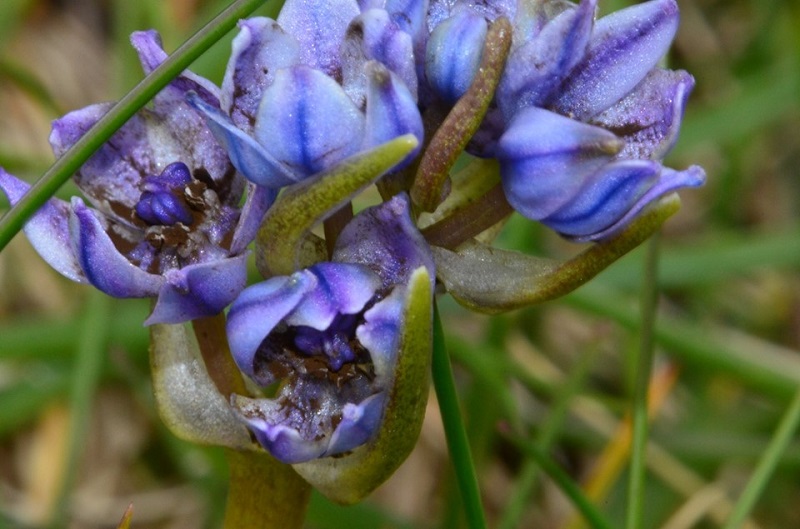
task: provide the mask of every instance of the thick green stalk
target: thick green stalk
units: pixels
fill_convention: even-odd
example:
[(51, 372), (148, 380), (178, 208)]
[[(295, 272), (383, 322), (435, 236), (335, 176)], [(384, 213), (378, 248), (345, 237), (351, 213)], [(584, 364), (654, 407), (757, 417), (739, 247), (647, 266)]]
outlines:
[(434, 316), (432, 370), (434, 386), (441, 414), (450, 456), (452, 460), (468, 523), (470, 529), (485, 529), (487, 525), (475, 470), (460, 408), (451, 365), (446, 349), (443, 330), (437, 307), (434, 304)]
[(228, 459), (230, 472), (228, 497), (223, 529), (299, 529), (303, 527), (312, 487), (294, 471), (291, 466), (280, 462), (265, 453), (228, 450)]
[(0, 221), (0, 251), (4, 248), (22, 227), (27, 219), (34, 213), (80, 168), (83, 163), (127, 121), (174, 78), (227, 33), (234, 28), (238, 20), (245, 17), (266, 0), (237, 0), (188, 40), (125, 96), (62, 156), (50, 168)]
[(658, 252), (659, 238), (658, 231), (648, 243), (643, 286), (641, 300), (642, 322), (640, 333), (640, 343), (632, 413), (633, 430), (632, 434), (631, 457), (628, 487), (628, 499), (626, 519), (626, 528), (631, 529), (642, 529), (645, 492), (646, 454), (648, 433), (648, 390), (652, 371), (654, 351), (654, 332), (658, 291), (657, 275), (658, 271)]

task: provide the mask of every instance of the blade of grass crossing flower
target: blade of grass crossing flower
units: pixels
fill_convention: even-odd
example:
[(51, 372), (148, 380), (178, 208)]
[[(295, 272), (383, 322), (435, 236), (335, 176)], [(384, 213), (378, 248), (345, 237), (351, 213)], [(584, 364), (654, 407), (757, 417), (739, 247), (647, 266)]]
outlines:
[(626, 516), (626, 528), (631, 529), (638, 529), (642, 527), (645, 496), (646, 454), (649, 429), (648, 404), (648, 393), (653, 365), (654, 347), (654, 332), (658, 291), (658, 260), (659, 232), (656, 232), (648, 243), (641, 302), (642, 324), (640, 332), (639, 353), (632, 413), (632, 446), (628, 488), (628, 500)]
[(52, 166), (32, 187), (30, 191), (0, 220), (0, 249), (1, 251), (22, 227), (27, 219), (46, 202), (71, 175), (77, 171), (84, 162), (130, 118), (175, 77), (188, 67), (193, 61), (234, 27), (239, 19), (247, 16), (266, 0), (237, 0), (188, 40), (125, 96), (61, 157)]
[(451, 365), (446, 349), (443, 330), (438, 311), (434, 303), (434, 317), (432, 371), (432, 377), (443, 423), (449, 452), (454, 468), (468, 524), (471, 529), (486, 529), (487, 525), (472, 457), (460, 409)]
[(800, 389), (795, 394), (775, 433), (746, 486), (735, 505), (734, 510), (722, 529), (738, 529), (743, 523), (764, 490), (782, 456), (792, 439), (800, 423)]

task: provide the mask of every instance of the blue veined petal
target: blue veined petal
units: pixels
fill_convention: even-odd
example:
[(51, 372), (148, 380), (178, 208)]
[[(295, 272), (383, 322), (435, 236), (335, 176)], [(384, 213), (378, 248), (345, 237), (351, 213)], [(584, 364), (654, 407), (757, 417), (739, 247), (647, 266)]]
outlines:
[(497, 157), (500, 163), (503, 186), (509, 203), (524, 216), (536, 220), (549, 216), (572, 199), (594, 172), (611, 160), (623, 146), (623, 142), (613, 134), (599, 127), (588, 125), (536, 107), (528, 107), (519, 112), (499, 141), (497, 147)]
[(497, 90), (497, 102), (508, 122), (517, 110), (528, 106), (543, 106), (573, 69), (584, 57), (591, 35), (596, 7), (596, 0), (585, 0), (578, 6), (564, 12), (545, 25), (539, 33), (524, 44), (515, 49), (509, 56), (505, 71)]
[[(23, 230), (31, 244), (43, 259), (58, 272), (71, 280), (82, 283), (88, 282), (73, 252), (68, 223), (70, 209), (67, 203), (57, 199), (50, 199), (26, 222)], [(27, 184), (0, 168), (0, 187), (4, 192), (13, 207), (31, 187)]]
[(410, 35), (415, 46), (415, 50), (420, 50), (419, 46), (423, 45), (428, 33), (426, 23), (426, 17), (428, 13), (429, 0), (386, 0), (383, 7), (390, 15), (392, 19), (402, 30)]
[(359, 108), (363, 108), (365, 101), (369, 75), (365, 64), (373, 60), (380, 63), (398, 76), (405, 84), (416, 102), (418, 83), (413, 45), (410, 35), (401, 30), (390, 18), (389, 14), (381, 9), (370, 9), (352, 21), (348, 28), (341, 52), (342, 58), (342, 84), (345, 91)]
[(159, 291), (154, 311), (145, 322), (145, 325), (160, 323), (178, 323), (202, 317), (212, 316), (219, 313), (234, 300), (245, 287), (247, 278), (247, 253), (232, 257), (194, 264), (178, 269), (169, 270), (164, 275), (165, 280)]
[(164, 281), (161, 275), (148, 273), (134, 265), (123, 256), (115, 246), (95, 212), (85, 206), (80, 198), (72, 197), (72, 213), (69, 220), (70, 237), (77, 260), (84, 274), (90, 283), (110, 296), (124, 298), (148, 297), (156, 296)]
[(249, 182), (247, 192), (247, 197), (240, 213), (238, 221), (234, 231), (233, 239), (230, 248), (230, 253), (235, 256), (244, 251), (247, 245), (254, 240), (261, 225), (264, 215), (274, 202), (279, 190), (262, 187)]
[(244, 289), (232, 304), (227, 318), (227, 333), (232, 355), (240, 369), (249, 376), (253, 376), (253, 361), (258, 348), (265, 338), (301, 301), (308, 291), (314, 287), (315, 279), (309, 274), (296, 273), (291, 276), (278, 276)]
[(701, 186), (705, 180), (705, 172), (697, 166), (693, 166), (683, 171), (676, 171), (662, 166), (656, 162), (641, 160), (621, 160), (610, 164), (601, 170), (593, 180), (592, 185), (556, 214), (542, 221), (547, 225), (578, 242), (595, 241), (611, 237), (626, 227), (646, 206), (665, 195), (682, 188)]
[(452, 16), (441, 23), (432, 32), (426, 48), (425, 69), (428, 81), (435, 93), (447, 103), (453, 104), (465, 93), (471, 84), (478, 70), (488, 26), (486, 19), (465, 8), (455, 10)]
[[(423, 142), (424, 130), (421, 115), (412, 95), (404, 83), (394, 74), (379, 63), (372, 61), (366, 65), (368, 81), (365, 128), (363, 150), (370, 149), (408, 133), (414, 134), (419, 142), (419, 146), (406, 157), (405, 163), (410, 162), (418, 153)], [(394, 170), (401, 168), (405, 164), (401, 162)]]
[(678, 28), (679, 13), (675, 0), (652, 0), (619, 11), (598, 20), (584, 61), (576, 67), (572, 74), (565, 82), (559, 95), (553, 102), (555, 110), (583, 121), (607, 109), (634, 89), (666, 53)]
[(234, 124), (230, 117), (225, 114), (219, 109), (207, 104), (191, 92), (187, 97), (192, 106), (205, 116), (207, 125), (217, 140), (227, 152), (231, 162), (236, 169), (250, 181), (261, 186), (275, 190), (300, 180), (302, 176), (293, 173), (271, 155), (268, 149), (259, 144), (256, 140)]
[(333, 77), (339, 77), (341, 66), (339, 49), (349, 23), (361, 13), (356, 0), (286, 0), (277, 19), (278, 24), (289, 34), (298, 40), (302, 64), (318, 69)]
[(278, 71), (273, 83), (265, 92), (258, 112), (255, 129), (256, 140), (290, 171), (305, 177), (332, 167), (340, 161), (358, 151), (363, 141), (364, 116), (345, 93), (335, 80), (320, 71), (302, 65)]
[(295, 38), (287, 33), (273, 20), (262, 17), (256, 17), (239, 21), (240, 30), (232, 43), (232, 52), (226, 70), (222, 86), (221, 106), (230, 116), (234, 124), (248, 133), (252, 133), (258, 107), (265, 88), (272, 84), (276, 71), (300, 63), (300, 48)]
[(630, 94), (601, 114), (592, 118), (590, 122), (616, 132), (625, 140), (626, 144), (618, 157), (622, 158), (661, 159), (669, 152), (677, 140), (684, 111), (688, 97), (694, 86), (694, 78), (686, 72), (657, 69), (651, 71), (648, 75)]
[(285, 317), (287, 324), (294, 326), (305, 326), (320, 330), (327, 329), (338, 314), (354, 314), (360, 312), (371, 299), (373, 299), (380, 284), (380, 279), (365, 266), (347, 263), (320, 263), (298, 273), (309, 274), (314, 277), (314, 286), (308, 290), (303, 298), (289, 315)]

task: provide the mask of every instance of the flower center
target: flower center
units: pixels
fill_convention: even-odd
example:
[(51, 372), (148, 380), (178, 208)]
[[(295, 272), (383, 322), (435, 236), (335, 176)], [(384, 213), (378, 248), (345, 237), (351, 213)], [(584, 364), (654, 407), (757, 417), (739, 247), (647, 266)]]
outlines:
[(139, 218), (151, 226), (172, 226), (181, 223), (187, 226), (191, 225), (194, 221), (190, 199), (190, 189), (193, 179), (187, 166), (181, 162), (175, 162), (166, 167), (161, 174), (144, 178), (143, 191), (138, 202), (134, 208)]

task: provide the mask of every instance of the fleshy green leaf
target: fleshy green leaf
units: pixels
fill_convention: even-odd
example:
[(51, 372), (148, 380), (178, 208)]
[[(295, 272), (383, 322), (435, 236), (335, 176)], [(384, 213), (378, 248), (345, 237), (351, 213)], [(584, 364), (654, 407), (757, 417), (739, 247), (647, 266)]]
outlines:
[(623, 255), (640, 244), (658, 229), (664, 221), (679, 209), (680, 201), (677, 195), (672, 194), (657, 203), (618, 235), (605, 241), (594, 244), (570, 260), (562, 261), (526, 255), (516, 252), (497, 249), (475, 242), (464, 244), (457, 252), (438, 247), (432, 247), (439, 277), (453, 297), (461, 304), (475, 311), (486, 313), (498, 313), (538, 303), (563, 296), (591, 279)]

